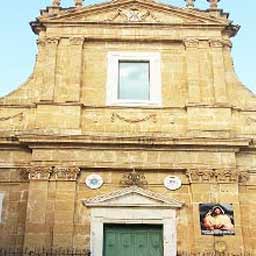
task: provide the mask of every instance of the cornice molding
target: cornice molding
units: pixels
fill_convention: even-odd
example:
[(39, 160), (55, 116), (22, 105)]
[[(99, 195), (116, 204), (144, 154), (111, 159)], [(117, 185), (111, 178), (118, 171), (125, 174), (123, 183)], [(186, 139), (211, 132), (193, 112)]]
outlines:
[(17, 140), (21, 143), (24, 143), (33, 146), (40, 146), (40, 144), (58, 144), (60, 143), (68, 145), (68, 144), (72, 145), (76, 144), (83, 145), (95, 145), (99, 144), (104, 145), (113, 145), (118, 144), (135, 145), (139, 144), (140, 145), (170, 146), (177, 147), (184, 146), (213, 147), (248, 147), (252, 144), (252, 140), (249, 138), (227, 138), (229, 139), (221, 138), (197, 138), (189, 137), (179, 138), (159, 136), (154, 135), (142, 136), (118, 136), (113, 134), (108, 136), (102, 135), (103, 136), (91, 135), (42, 135), (33, 134), (29, 135), (23, 135), (17, 136)]

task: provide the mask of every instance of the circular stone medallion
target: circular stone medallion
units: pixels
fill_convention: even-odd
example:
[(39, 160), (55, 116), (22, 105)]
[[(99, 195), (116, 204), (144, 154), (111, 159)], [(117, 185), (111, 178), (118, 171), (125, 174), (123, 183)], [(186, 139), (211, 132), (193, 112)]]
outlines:
[(172, 190), (176, 190), (180, 188), (182, 184), (180, 178), (176, 176), (167, 176), (164, 180), (164, 185), (167, 189)]
[(88, 187), (92, 189), (96, 189), (100, 188), (103, 184), (103, 180), (101, 176), (94, 174), (87, 176), (86, 180), (85, 182)]

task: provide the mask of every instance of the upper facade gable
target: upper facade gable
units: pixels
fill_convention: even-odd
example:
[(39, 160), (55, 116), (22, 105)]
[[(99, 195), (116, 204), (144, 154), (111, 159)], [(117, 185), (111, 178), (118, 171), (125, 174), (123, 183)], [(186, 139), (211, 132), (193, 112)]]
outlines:
[(132, 0), (127, 0), (125, 1), (114, 1), (97, 5), (90, 6), (82, 8), (61, 9), (53, 15), (49, 15), (49, 11), (43, 11), (41, 16), (37, 19), (41, 22), (50, 23), (60, 22), (63, 23), (89, 23), (93, 22), (102, 23), (148, 23), (171, 24), (207, 24), (226, 25), (231, 22), (227, 19), (228, 15), (223, 13), (213, 16), (211, 12), (201, 11), (197, 9), (181, 8), (175, 7), (152, 1)]

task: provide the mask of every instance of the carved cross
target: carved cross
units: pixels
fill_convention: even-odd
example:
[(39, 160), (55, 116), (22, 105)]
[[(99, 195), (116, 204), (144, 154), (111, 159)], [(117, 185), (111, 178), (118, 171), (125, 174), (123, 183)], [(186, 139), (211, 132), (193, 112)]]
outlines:
[(195, 0), (185, 0), (186, 2), (186, 7), (189, 8), (194, 8), (194, 4)]
[(207, 0), (210, 4), (210, 9), (218, 9), (218, 2), (221, 0)]

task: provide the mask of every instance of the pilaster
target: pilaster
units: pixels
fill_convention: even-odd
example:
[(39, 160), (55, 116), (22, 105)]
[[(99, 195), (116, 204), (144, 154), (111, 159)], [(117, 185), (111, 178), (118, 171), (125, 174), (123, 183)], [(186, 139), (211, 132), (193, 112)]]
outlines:
[(188, 91), (188, 103), (192, 104), (200, 102), (200, 95), (199, 74), (199, 64), (198, 55), (199, 41), (196, 39), (188, 39), (184, 41), (184, 42), (187, 54), (186, 56), (187, 64), (187, 71)]
[(45, 67), (46, 67), (43, 74), (43, 87), (42, 94), (40, 100), (43, 101), (53, 101), (54, 97), (54, 89), (56, 81), (56, 74), (57, 54), (58, 46), (60, 38), (50, 37), (52, 38), (46, 38), (45, 41), (45, 48), (46, 46), (45, 53), (47, 57), (46, 59), (45, 57)]
[[(202, 250), (202, 243), (205, 249), (214, 248), (218, 243), (222, 243), (226, 246), (228, 251), (232, 253), (243, 252), (244, 242), (241, 236), (242, 231), (241, 214), (239, 199), (239, 184), (246, 184), (249, 178), (249, 175), (247, 171), (226, 169), (189, 169), (186, 173), (191, 189), (193, 216), (193, 225), (194, 223), (193, 232), (194, 235), (193, 240), (193, 251), (196, 252)], [(234, 212), (235, 236), (223, 236), (219, 237), (213, 236), (201, 235), (199, 213), (199, 204), (209, 204), (207, 203), (224, 204), (232, 204)]]
[(26, 223), (24, 247), (31, 248), (49, 248), (53, 247), (57, 248), (61, 247), (66, 248), (72, 248), (72, 244), (74, 224), (73, 222), (75, 206), (76, 190), (76, 182), (80, 169), (76, 167), (56, 166), (58, 167), (39, 166), (35, 166), (25, 170), (24, 173), (25, 177), (29, 179), (29, 192), (27, 208), (27, 216)]
[(210, 46), (212, 50), (212, 59), (213, 81), (215, 96), (215, 102), (218, 103), (227, 103), (227, 93), (225, 77), (224, 61), (223, 56), (223, 42), (219, 40), (211, 40), (210, 42)]
[(38, 248), (47, 246), (47, 237), (49, 234), (49, 227), (46, 222), (47, 216), (47, 211), (48, 189), (48, 181), (52, 172), (52, 168), (45, 166), (39, 166), (37, 167), (31, 167), (25, 171), (25, 175), (29, 180), (29, 189), (26, 218), (25, 231), (24, 247), (31, 248)]
[(55, 167), (52, 174), (51, 181), (55, 181), (55, 198), (54, 217), (53, 232), (53, 236), (52, 247), (57, 248), (61, 247), (64, 248), (73, 248), (74, 219), (75, 206), (76, 192), (76, 183), (77, 177), (80, 171), (80, 169), (76, 167), (66, 167), (58, 166), (60, 167)]
[(78, 102), (80, 101), (81, 82), (82, 70), (83, 56), (82, 51), (83, 53), (83, 48), (84, 38), (82, 37), (73, 37), (69, 39), (71, 56), (70, 61), (70, 65), (69, 72), (70, 70), (69, 77), (69, 81), (68, 85), (70, 89), (69, 94), (68, 92), (68, 97), (65, 101)]

